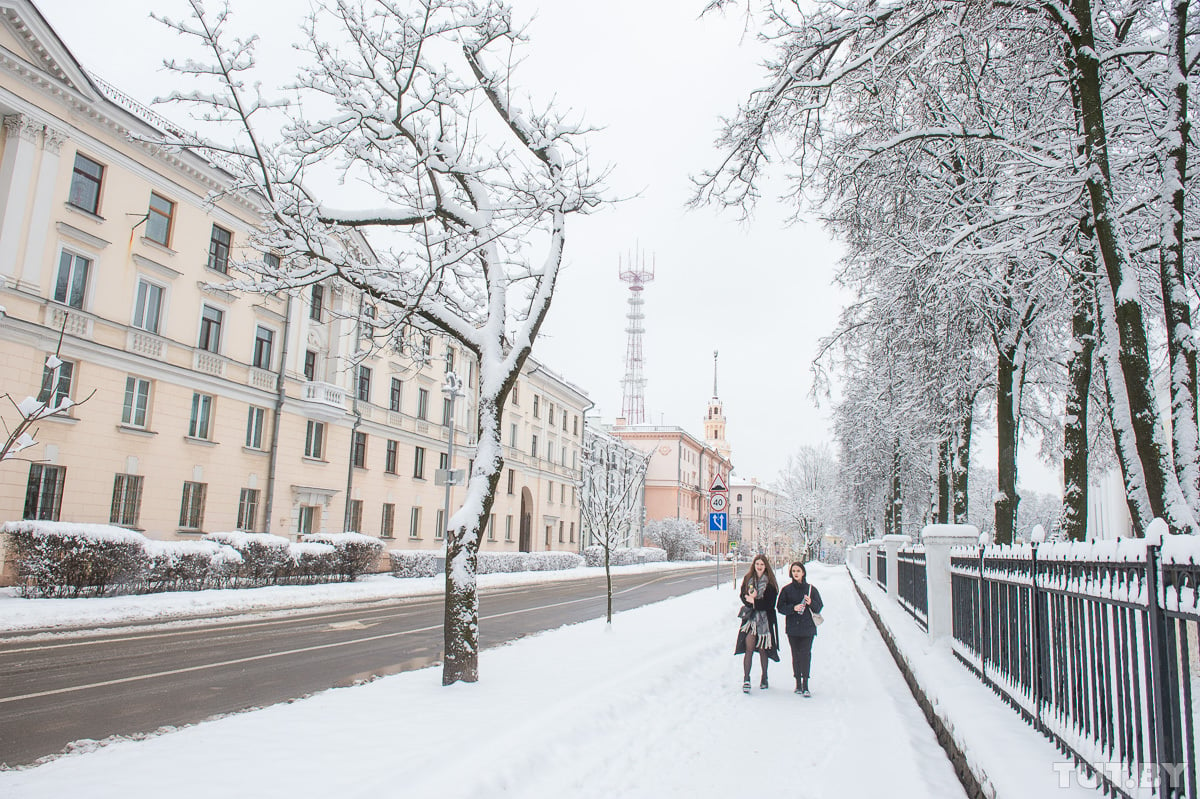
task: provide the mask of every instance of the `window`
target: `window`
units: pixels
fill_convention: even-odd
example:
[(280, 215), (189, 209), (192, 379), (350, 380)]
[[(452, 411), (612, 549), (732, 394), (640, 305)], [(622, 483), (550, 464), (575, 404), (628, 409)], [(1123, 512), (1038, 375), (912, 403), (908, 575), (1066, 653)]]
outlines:
[(212, 395), (194, 393), (192, 403), (188, 434), (189, 437), (206, 440), (210, 439), (210, 428), (213, 400)]
[(244, 531), (254, 531), (256, 522), (259, 502), (259, 489), (242, 488), (240, 492), (236, 529)]
[(574, 415), (573, 420), (573, 434), (578, 436), (579, 432), (579, 417)]
[(511, 393), (512, 403), (515, 407), (519, 405), (519, 384), (514, 382)]
[(231, 238), (231, 232), (214, 224), (211, 233), (207, 267), (212, 270), (223, 273), (228, 273)]
[(365, 468), (366, 461), (367, 439), (367, 434), (360, 431), (355, 431), (352, 437), (351, 460), (353, 466), (357, 468)]
[(428, 335), (422, 335), (422, 355), (427, 359), (431, 356), (432, 348), (432, 338)]
[(304, 457), (315, 459), (322, 459), (323, 453), (323, 441), (325, 433), (325, 423), (309, 420), (307, 424), (306, 439)]
[(57, 360), (48, 362), (58, 364), (52, 367), (48, 364), (44, 366), (40, 390), (38, 396), (38, 402), (44, 403), (49, 409), (58, 408), (65, 400), (69, 400), (74, 376), (74, 362)]
[(248, 411), (245, 445), (248, 448), (258, 450), (263, 449), (263, 435), (265, 424), (266, 409), (254, 406), (249, 406)]
[(513, 540), (512, 538), (513, 516), (507, 514), (505, 524), (505, 541), (510, 542)]
[(421, 509), (418, 507), (412, 507), (410, 515), (410, 523), (409, 538), (420, 538), (420, 521)]
[(445, 522), (444, 509), (438, 509), (436, 513), (434, 537), (435, 539), (440, 540), (444, 538)]
[(539, 418), (539, 411), (540, 399), (539, 395), (534, 394), (533, 399), (533, 418)]
[(68, 204), (93, 214), (98, 214), (98, 204), (104, 169), (102, 165), (82, 155), (77, 153), (75, 160), (68, 199)]
[(311, 288), (310, 297), (310, 319), (318, 322), (322, 321), (324, 301), (324, 287), (320, 284), (313, 284)]
[(554, 485), (553, 481), (548, 481), (548, 502), (553, 504), (554, 500)]
[(570, 531), (570, 535), (569, 542), (571, 543), (576, 543), (575, 532), (575, 523), (571, 521), (569, 529)]
[(350, 532), (361, 533), (362, 524), (363, 500), (352, 500), (349, 503), (349, 517), (346, 532)]
[(158, 334), (160, 327), (164, 290), (161, 286), (139, 278), (134, 313), (133, 326), (151, 333)]
[(174, 207), (174, 203), (153, 192), (150, 198), (145, 234), (147, 238), (164, 246), (169, 246)]
[(510, 447), (516, 448), (517, 444), (518, 428), (516, 424), (510, 424)]
[(446, 356), (446, 373), (453, 372), (455, 361), (455, 352), (453, 348), (447, 345)]
[(269, 252), (265, 252), (263, 255), (263, 261), (271, 271), (278, 271), (281, 267), (281, 259), (279, 255)]
[(220, 346), (221, 329), (223, 322), (223, 311), (204, 304), (202, 308), (202, 313), (198, 345), (199, 349), (218, 354)]
[(439, 470), (447, 470), (449, 467), (449, 462), (448, 453), (443, 452), (439, 452), (439, 464), (438, 466)]
[(142, 496), (143, 476), (124, 474), (115, 475), (110, 514), (110, 524), (136, 528), (138, 521)]
[(423, 479), (423, 475), (425, 458), (425, 447), (415, 447), (414, 454), (414, 467), (413, 474), (414, 478), (419, 478)]
[(61, 252), (53, 297), (55, 301), (74, 308), (83, 309), (89, 274), (92, 262), (89, 258), (65, 250)]
[(548, 403), (548, 424), (552, 427), (555, 423), (555, 406), (553, 402)]
[(297, 528), (297, 533), (303, 535), (310, 534), (317, 528), (316, 519), (317, 519), (318, 507), (309, 505), (302, 505), (299, 509)]
[(65, 480), (65, 467), (34, 463), (30, 466), (23, 519), (58, 521), (60, 516), (61, 502)]
[(393, 503), (384, 503), (382, 506), (381, 531), (381, 537), (392, 538), (394, 534), (394, 528), (395, 506)]
[(183, 489), (179, 526), (184, 529), (195, 530), (202, 530), (205, 499), (207, 484), (194, 482), (184, 482)]
[(390, 474), (397, 474), (398, 448), (398, 442), (394, 440), (388, 440), (386, 445), (385, 466), (385, 473)]
[(356, 390), (358, 400), (362, 402), (370, 402), (370, 394), (372, 370), (368, 367), (359, 364), (357, 369)]
[(398, 378), (392, 376), (391, 380), (389, 396), (389, 409), (398, 413), (401, 409), (401, 401), (402, 381)]
[(128, 376), (126, 380), (124, 401), (122, 412), (122, 424), (133, 427), (146, 428), (148, 405), (148, 400), (150, 389), (150, 382), (144, 379)]
[(538, 439), (536, 434), (531, 435), (531, 446), (530, 455), (537, 459), (538, 451)]
[(495, 541), (495, 528), (496, 514), (492, 513), (490, 516), (488, 526), (487, 537), (489, 541)]
[(305, 354), (304, 365), (304, 375), (306, 380), (310, 382), (315, 381), (316, 371), (316, 366), (317, 352), (308, 349)]
[(565, 543), (565, 522), (560, 520), (558, 524), (558, 543)]
[(514, 495), (514, 489), (515, 475), (514, 470), (510, 468), (507, 471), (507, 495)]
[(417, 418), (423, 420), (427, 420), (429, 393), (427, 389), (422, 388), (418, 390)]
[(253, 366), (265, 370), (271, 370), (274, 332), (270, 329), (258, 325), (256, 331), (253, 354)]
[(565, 408), (561, 414), (561, 427), (564, 433), (568, 431), (567, 419), (568, 415), (567, 415)]
[(443, 398), (442, 415), (442, 426), (450, 426), (452, 421), (451, 417), (452, 407), (451, 400), (448, 396)]

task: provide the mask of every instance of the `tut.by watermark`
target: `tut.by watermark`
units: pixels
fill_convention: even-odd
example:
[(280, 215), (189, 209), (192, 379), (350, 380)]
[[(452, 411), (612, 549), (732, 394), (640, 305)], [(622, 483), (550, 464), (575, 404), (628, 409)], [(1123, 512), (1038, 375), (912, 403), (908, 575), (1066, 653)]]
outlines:
[(1143, 764), (1132, 770), (1129, 764), (1120, 761), (1104, 762), (1089, 762), (1084, 766), (1071, 761), (1060, 761), (1051, 764), (1058, 777), (1058, 787), (1065, 788), (1076, 786), (1091, 789), (1101, 788), (1106, 782), (1123, 790), (1156, 789), (1165, 782), (1171, 786), (1182, 786), (1187, 763), (1153, 763)]

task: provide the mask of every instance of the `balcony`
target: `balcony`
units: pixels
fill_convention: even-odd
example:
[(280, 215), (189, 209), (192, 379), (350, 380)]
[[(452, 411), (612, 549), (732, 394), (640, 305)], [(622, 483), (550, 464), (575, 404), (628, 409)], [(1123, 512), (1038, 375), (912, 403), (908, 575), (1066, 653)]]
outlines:
[(193, 370), (220, 377), (224, 377), (226, 364), (226, 359), (219, 355), (203, 350), (194, 351)]
[(346, 407), (346, 394), (344, 390), (336, 385), (320, 382), (309, 382), (304, 384), (302, 397), (304, 401), (315, 403), (344, 411)]
[(166, 360), (167, 344), (166, 340), (152, 333), (136, 329), (130, 329), (127, 334), (126, 351), (158, 360)]
[(276, 390), (276, 374), (272, 372), (255, 367), (251, 367), (248, 376), (248, 384), (261, 390), (270, 391)]

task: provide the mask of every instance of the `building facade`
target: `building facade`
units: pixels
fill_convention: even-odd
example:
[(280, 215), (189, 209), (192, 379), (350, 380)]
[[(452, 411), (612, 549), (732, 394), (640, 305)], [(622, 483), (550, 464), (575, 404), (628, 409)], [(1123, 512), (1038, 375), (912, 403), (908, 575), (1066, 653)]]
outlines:
[[(0, 114), (4, 122), (0, 174), (0, 394), (73, 400), (70, 410), (38, 423), (37, 446), (0, 465), (0, 521), (27, 518), (118, 524), (163, 539), (190, 539), (211, 531), (239, 529), (296, 537), (304, 533), (354, 531), (381, 537), (388, 548), (433, 548), (441, 544), (446, 489), (433, 478), (446, 463), (449, 436), (455, 431), (455, 468), (468, 468), (475, 451), (478, 368), (472, 355), (447, 337), (413, 328), (404, 338), (406, 346), (370, 347), (377, 310), (356, 291), (332, 280), (277, 294), (242, 293), (227, 287), (240, 261), (275, 257), (248, 247), (261, 208), (252, 197), (223, 193), (230, 176), (196, 153), (171, 151), (151, 143), (170, 123), (84, 71), (30, 2), (0, 1)], [(580, 549), (578, 491), (587, 396), (584, 392), (530, 359), (504, 408), (506, 474), (501, 478), (484, 546), (504, 550)], [(464, 395), (453, 407), (442, 389), (451, 370), (463, 379)], [(45, 387), (47, 356), (58, 351), (63, 364)], [(11, 427), (15, 406), (0, 408)]]
[(585, 432), (581, 494), (585, 546), (602, 545), (606, 538), (613, 547), (640, 547), (644, 545), (644, 527), (646, 519), (646, 491), (647, 454), (593, 424)]
[(739, 534), (739, 540), (748, 547), (751, 552), (767, 554), (777, 566), (794, 554), (794, 544), (791, 532), (784, 523), (779, 512), (779, 495), (753, 478), (743, 479), (736, 476), (729, 483), (730, 528)]

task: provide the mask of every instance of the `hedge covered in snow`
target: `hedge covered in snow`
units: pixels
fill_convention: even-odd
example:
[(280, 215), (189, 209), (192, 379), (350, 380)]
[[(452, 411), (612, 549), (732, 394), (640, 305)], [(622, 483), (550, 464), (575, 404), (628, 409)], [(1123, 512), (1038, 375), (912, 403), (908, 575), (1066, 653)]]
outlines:
[[(478, 557), (477, 574), (531, 571), (550, 571), (576, 568), (583, 565), (584, 559), (577, 554), (566, 552), (481, 552)], [(391, 574), (399, 578), (420, 577), (432, 577), (437, 575), (439, 560), (444, 558), (444, 550), (392, 550), (388, 552), (391, 563)]]
[[(616, 566), (631, 565), (642, 563), (665, 562), (668, 556), (664, 549), (652, 547), (631, 548), (615, 547), (610, 552), (610, 565)], [(584, 552), (585, 561), (587, 566), (595, 567), (604, 565), (604, 547), (600, 545), (593, 545), (586, 548)]]
[(159, 541), (119, 526), (26, 520), (6, 523), (1, 530), (13, 540), (18, 584), (23, 596), (73, 597), (286, 584), (300, 584), (352, 580), (369, 569), (382, 549), (380, 542), (356, 534), (312, 536), (309, 541), (295, 544), (280, 536), (237, 531), (213, 533), (195, 541)]

